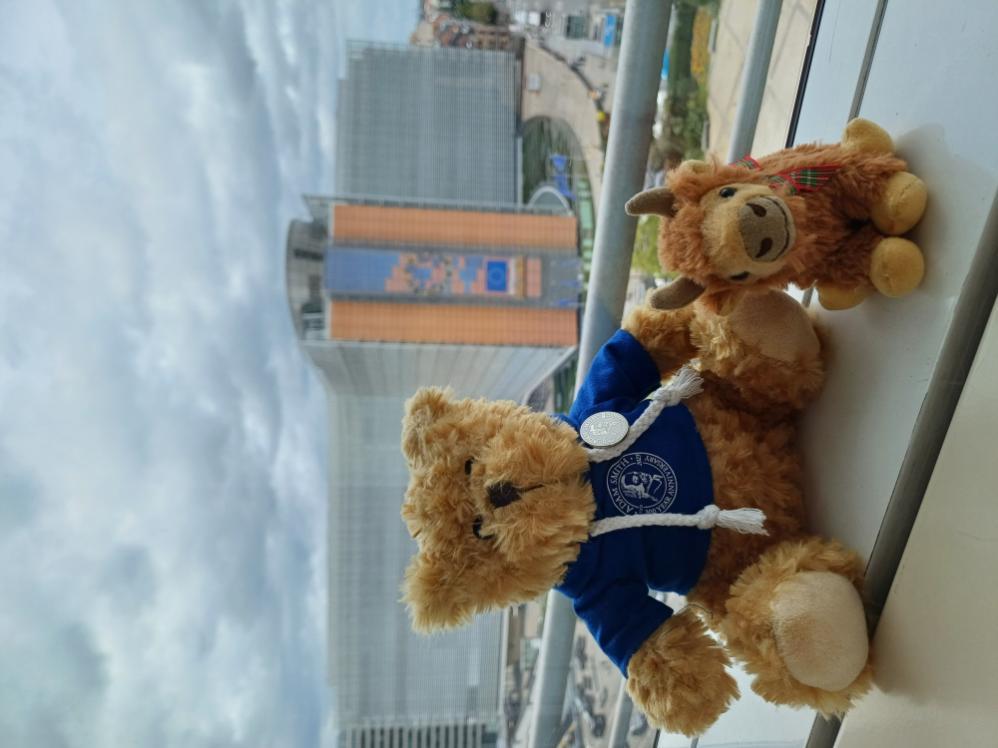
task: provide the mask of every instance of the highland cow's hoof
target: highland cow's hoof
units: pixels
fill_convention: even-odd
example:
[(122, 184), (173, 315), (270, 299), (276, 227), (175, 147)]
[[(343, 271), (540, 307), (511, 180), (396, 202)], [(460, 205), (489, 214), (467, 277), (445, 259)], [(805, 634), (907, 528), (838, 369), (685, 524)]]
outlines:
[(904, 234), (916, 225), (923, 216), (927, 201), (927, 190), (923, 180), (908, 172), (898, 172), (888, 180), (881, 197), (871, 208), (871, 220), (881, 233), (892, 236)]
[(849, 580), (838, 574), (822, 571), (804, 571), (796, 574), (777, 587), (771, 605), (774, 632), (778, 651), (789, 673), (802, 684), (835, 693), (848, 688), (864, 670), (869, 654), (868, 636), (863, 605), (857, 590)]
[(727, 709), (731, 701), (738, 697), (737, 683), (726, 670), (729, 660), (717, 641), (708, 634), (704, 625), (692, 610), (687, 608), (666, 621), (635, 653), (628, 666), (627, 689), (634, 702), (646, 715), (651, 723), (690, 736), (701, 734)]
[(847, 125), (841, 143), (846, 148), (872, 154), (892, 154), (894, 147), (891, 137), (882, 127), (866, 119), (857, 118), (850, 121)]
[(858, 305), (872, 293), (872, 289), (866, 286), (850, 287), (833, 284), (817, 284), (818, 299), (824, 309), (833, 311), (846, 310)]
[(916, 244), (906, 239), (895, 237), (890, 237), (881, 241), (872, 253), (869, 277), (876, 289), (882, 294), (889, 297), (900, 297), (912, 292), (922, 281), (925, 269), (923, 253)]

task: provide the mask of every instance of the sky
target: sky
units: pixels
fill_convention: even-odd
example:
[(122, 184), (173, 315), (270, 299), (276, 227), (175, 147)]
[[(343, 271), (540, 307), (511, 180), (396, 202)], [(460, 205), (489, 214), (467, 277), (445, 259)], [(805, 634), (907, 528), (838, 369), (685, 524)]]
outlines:
[(327, 439), (325, 393), (295, 342), (284, 295), (284, 239), (289, 219), (306, 216), (299, 194), (332, 191), (335, 88), (346, 38), (404, 41), (415, 22), (415, 0), (109, 2), (102, 0), (0, 0), (0, 414), (0, 746), (316, 746), (330, 738), (325, 643)]

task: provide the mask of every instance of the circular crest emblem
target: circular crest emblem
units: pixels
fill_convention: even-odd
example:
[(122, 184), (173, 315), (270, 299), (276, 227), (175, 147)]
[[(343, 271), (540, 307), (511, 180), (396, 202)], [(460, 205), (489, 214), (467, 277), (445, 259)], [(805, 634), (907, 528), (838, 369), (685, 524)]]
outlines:
[(629, 430), (629, 425), (626, 418), (622, 414), (612, 411), (604, 411), (595, 413), (584, 420), (580, 427), (580, 435), (586, 443), (593, 447), (608, 447), (617, 444), (625, 438)]
[(654, 454), (640, 452), (626, 454), (617, 459), (611, 466), (607, 475), (607, 489), (614, 504), (620, 512), (626, 515), (664, 512), (672, 505), (678, 493), (678, 482), (674, 471), (666, 461)]

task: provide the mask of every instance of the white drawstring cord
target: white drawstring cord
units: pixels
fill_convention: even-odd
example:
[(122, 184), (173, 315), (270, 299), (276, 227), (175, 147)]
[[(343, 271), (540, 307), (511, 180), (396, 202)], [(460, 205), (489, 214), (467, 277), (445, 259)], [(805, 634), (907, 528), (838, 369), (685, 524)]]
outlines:
[(664, 408), (673, 406), (681, 401), (702, 391), (702, 379), (696, 371), (684, 366), (668, 384), (658, 388), (648, 397), (651, 401), (643, 413), (629, 427), (627, 436), (619, 443), (610, 447), (600, 448), (587, 448), (586, 451), (590, 462), (597, 463), (612, 459), (621, 455), (651, 426)]
[[(694, 527), (705, 530), (715, 527), (730, 529), (746, 534), (768, 534), (764, 527), (765, 515), (761, 510), (753, 508), (723, 510), (711, 503), (692, 515), (664, 513), (618, 516), (595, 521), (590, 527), (590, 538), (618, 530), (646, 526), (677, 526)], [(643, 413), (629, 427), (627, 436), (619, 443), (610, 447), (586, 449), (589, 461), (595, 463), (604, 462), (619, 456), (632, 446), (666, 407), (670, 407), (702, 391), (702, 379), (696, 371), (689, 367), (683, 367), (668, 384), (658, 388), (648, 397), (651, 401)]]
[(594, 521), (590, 527), (590, 537), (594, 537), (618, 530), (647, 526), (669, 526), (692, 527), (705, 530), (715, 527), (730, 529), (743, 534), (768, 534), (764, 526), (765, 513), (755, 508), (744, 508), (724, 510), (713, 504), (704, 507), (695, 514), (683, 514), (661, 513), (618, 516)]

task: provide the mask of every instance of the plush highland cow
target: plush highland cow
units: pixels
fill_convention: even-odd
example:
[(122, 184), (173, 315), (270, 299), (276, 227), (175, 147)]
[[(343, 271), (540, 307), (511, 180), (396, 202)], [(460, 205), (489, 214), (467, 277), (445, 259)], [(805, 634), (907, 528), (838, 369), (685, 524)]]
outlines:
[(882, 127), (858, 118), (850, 122), (840, 145), (801, 145), (756, 160), (749, 157), (730, 165), (687, 161), (669, 175), (668, 186), (642, 192), (626, 204), (630, 215), (656, 214), (662, 217), (659, 256), (663, 269), (681, 276), (656, 294), (651, 303), (660, 308), (677, 308), (706, 293), (716, 309), (722, 309), (743, 290), (752, 287), (816, 286), (823, 307), (843, 310), (859, 303), (875, 289), (888, 297), (904, 296), (918, 286), (925, 270), (921, 251), (913, 242), (898, 237), (919, 222), (927, 203), (924, 182), (906, 170), (905, 162), (893, 155), (893, 143)]

